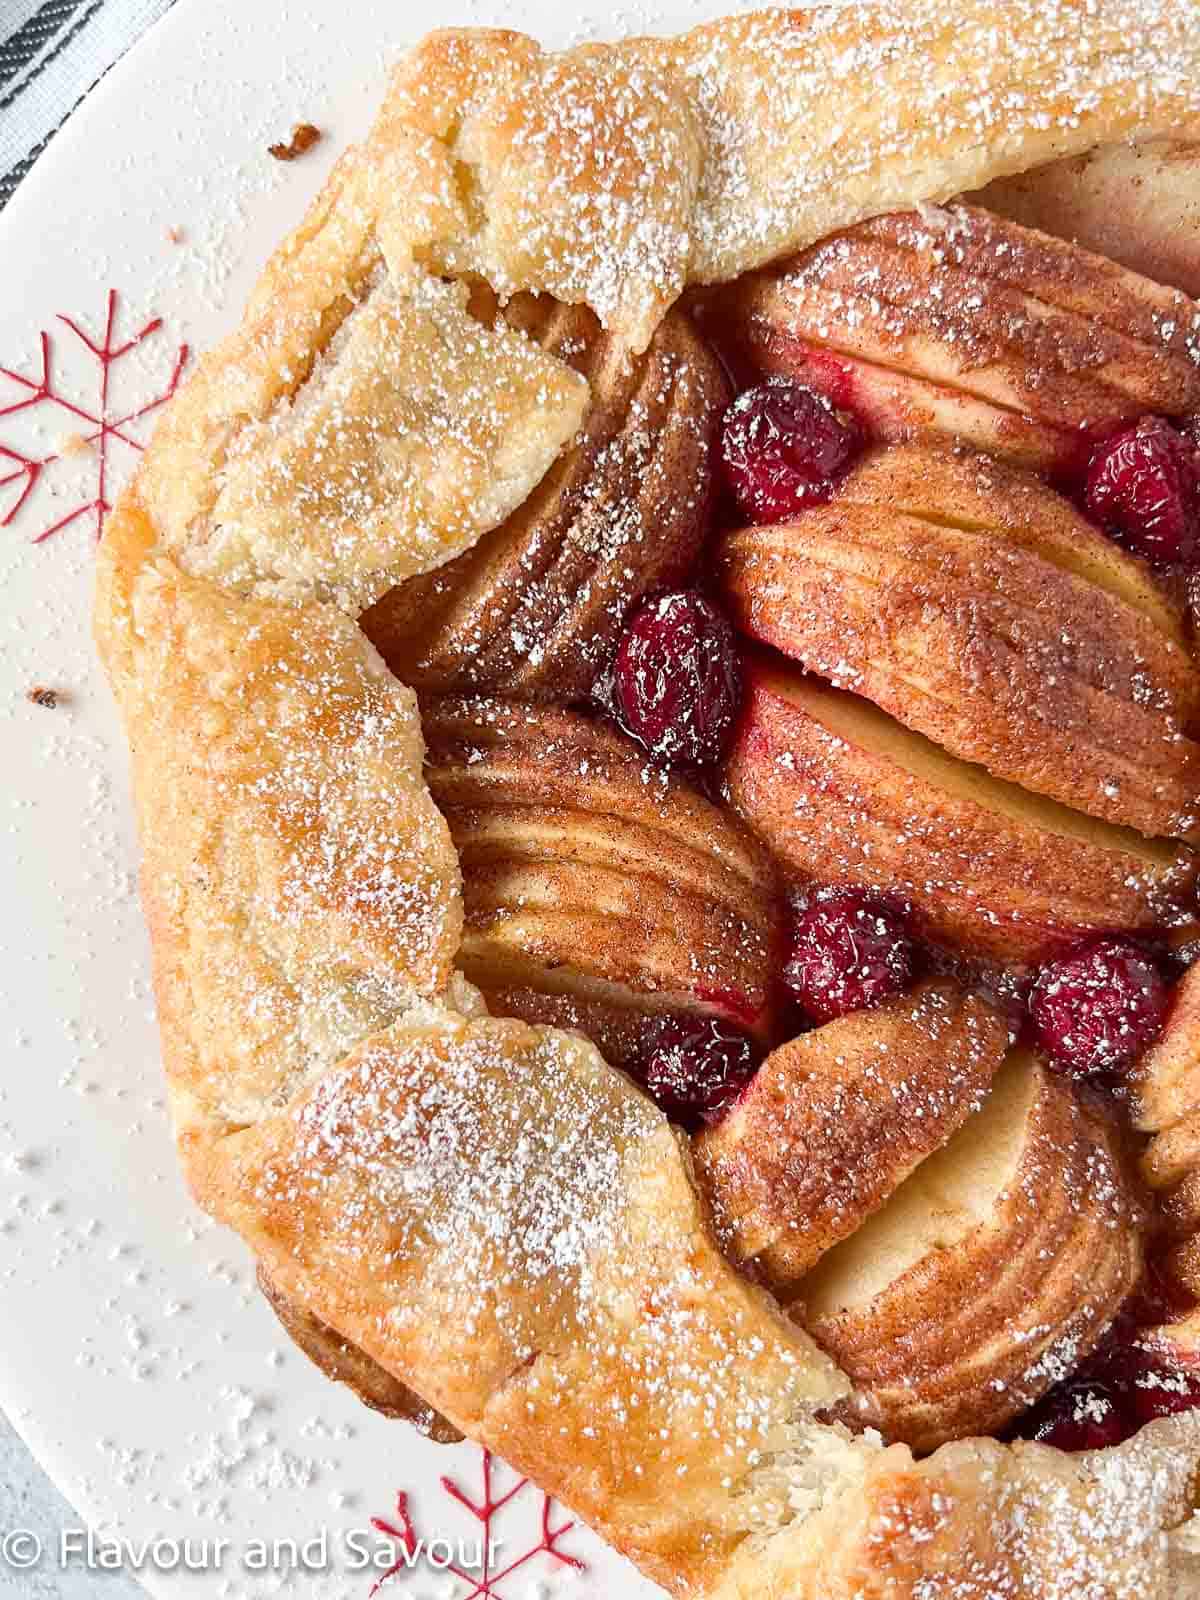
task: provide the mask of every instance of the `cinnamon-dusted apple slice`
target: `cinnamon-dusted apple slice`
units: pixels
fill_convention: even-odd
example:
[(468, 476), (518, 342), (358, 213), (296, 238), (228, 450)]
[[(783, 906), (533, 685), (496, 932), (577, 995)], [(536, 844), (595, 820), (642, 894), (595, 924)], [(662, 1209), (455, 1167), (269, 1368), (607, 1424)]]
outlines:
[(1084, 1110), (1064, 1082), (1023, 1049), (1002, 1068), (982, 1109), (901, 1185), (882, 1209), (821, 1260), (802, 1286), (793, 1312), (851, 1377), (861, 1418), (922, 1451), (962, 1435), (994, 1432), (1031, 1404), (1091, 1349), (1137, 1281), (1142, 1261), (1140, 1206), (1121, 1162), (1115, 1131)]
[(830, 504), (810, 507), (788, 524), (752, 526), (728, 535), (720, 552), (727, 597), (739, 626), (816, 672), (870, 698), (912, 728), (989, 772), (1099, 817), (1155, 835), (1190, 836), (1200, 825), (1200, 747), (1181, 732), (1200, 700), (1200, 680), (1177, 615), (1143, 565), (1086, 522), (1065, 499), (1020, 469), (939, 442), (902, 445), (872, 453), (847, 476)]
[(786, 877), (802, 887), (815, 881), (861, 883), (910, 901), (917, 930), (936, 941), (1011, 963), (1033, 963), (1074, 944), (1086, 930), (1149, 931), (1185, 918), (1184, 906), (1194, 888), (1197, 867), (1189, 849), (1109, 824), (997, 779), (980, 767), (960, 761), (864, 699), (757, 656), (748, 662), (743, 712), (726, 768), (731, 802), (772, 850)]
[(1200, 1301), (1200, 963), (1193, 963), (1174, 987), (1165, 1025), (1157, 1041), (1137, 1060), (1129, 1075), (1133, 1121), (1140, 1130), (1153, 1135), (1141, 1159), (1142, 1176), (1157, 1196), (1167, 1231), (1158, 1265), (1167, 1282), (1192, 1299)]
[(622, 1055), (621, 1038), (637, 1039), (625, 1016), (680, 1011), (714, 1017), (754, 1034), (769, 1029), (771, 979), (777, 934), (773, 868), (765, 852), (738, 822), (678, 778), (666, 776), (617, 731), (577, 713), (484, 697), (458, 697), (423, 703), (428, 783), (449, 826), (463, 868), (466, 922), (459, 964), (493, 1004), (508, 1002), (521, 1015), (560, 1022), (562, 1005), (570, 1001), (588, 1032)]
[(1139, 1058), (1131, 1074), (1132, 1106), (1135, 1125), (1145, 1132), (1161, 1132), (1200, 1112), (1200, 962), (1193, 962), (1174, 986), (1165, 1025), (1157, 1041)]
[(717, 296), (710, 319), (738, 363), (763, 373), (793, 376), (822, 388), (835, 403), (859, 412), (882, 439), (949, 432), (979, 447), (1042, 468), (1061, 468), (1079, 459), (1079, 429), (1111, 426), (1149, 412), (1180, 415), (1200, 407), (1200, 370), (1194, 358), (1200, 308), (1184, 296), (1088, 252), (972, 206), (885, 215), (833, 236), (781, 265), (745, 277)]
[(786, 1298), (820, 1257), (877, 1211), (917, 1165), (942, 1146), (978, 1107), (1009, 1049), (1008, 1021), (983, 1000), (943, 981), (927, 983), (874, 1009), (855, 1012), (794, 1039), (771, 1054), (731, 1110), (692, 1142), (698, 1180), (709, 1198), (727, 1251), (739, 1262), (751, 1263), (780, 1298)]
[(504, 320), (588, 379), (591, 399), (579, 436), (521, 507), (458, 560), (395, 588), (364, 615), (361, 625), (402, 681), (428, 692), (499, 689), (506, 693), (568, 700), (586, 697), (599, 671), (607, 664), (624, 622), (643, 594), (674, 583), (692, 566), (706, 531), (710, 507), (710, 452), (729, 389), (718, 362), (683, 311), (669, 312), (644, 355), (636, 357), (584, 307), (565, 307), (547, 296), (519, 295), (503, 311)]
[(1021, 224), (1067, 239), (1165, 285), (1173, 285), (1193, 297), (1200, 297), (1200, 144), (1175, 140), (1161, 140), (1138, 145), (1107, 145), (1082, 156), (1051, 163), (1015, 177), (998, 180), (971, 197), (974, 202)]

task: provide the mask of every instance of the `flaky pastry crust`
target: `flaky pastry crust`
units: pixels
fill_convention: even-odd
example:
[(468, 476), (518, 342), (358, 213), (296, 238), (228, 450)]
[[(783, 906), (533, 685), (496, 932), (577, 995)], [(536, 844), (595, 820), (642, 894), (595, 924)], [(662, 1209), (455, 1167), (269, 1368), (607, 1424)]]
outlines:
[(673, 1593), (739, 1600), (982, 1600), (1086, 1594), (1088, 1600), (1173, 1600), (1190, 1556), (1163, 1534), (1191, 1509), (1200, 1433), (1195, 1415), (1152, 1426), (1123, 1448), (1073, 1460), (1038, 1447), (967, 1441), (923, 1461), (817, 1418), (847, 1396), (847, 1379), (766, 1293), (735, 1272), (719, 1251), (684, 1143), (647, 1099), (575, 1033), (490, 1018), (455, 968), (464, 917), (457, 854), (424, 782), (415, 697), (390, 675), (352, 618), (402, 580), (430, 574), (514, 514), (576, 436), (589, 404), (587, 379), (504, 318), (479, 311), (477, 278), (504, 299), (524, 289), (588, 308), (636, 354), (688, 284), (722, 282), (866, 217), (923, 204), (1107, 141), (1200, 132), (1200, 11), (1193, 0), (913, 0), (900, 14), (883, 5), (740, 16), (682, 36), (547, 53), (518, 33), (436, 33), (403, 60), (371, 137), (344, 157), (307, 218), (271, 259), (239, 330), (196, 369), (105, 531), (97, 605), (99, 643), (130, 733), (164, 1051), (179, 1142), (197, 1199), (249, 1242), (279, 1294), (573, 1507)]

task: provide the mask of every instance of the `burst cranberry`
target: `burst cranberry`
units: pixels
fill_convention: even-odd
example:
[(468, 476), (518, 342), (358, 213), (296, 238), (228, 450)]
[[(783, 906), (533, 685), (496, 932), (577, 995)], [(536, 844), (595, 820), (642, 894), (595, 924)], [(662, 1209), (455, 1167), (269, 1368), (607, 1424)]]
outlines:
[(864, 443), (861, 429), (853, 416), (835, 409), (826, 398), (799, 384), (776, 380), (741, 393), (725, 412), (722, 433), (722, 459), (726, 479), (744, 516), (756, 523), (784, 521), (811, 505), (824, 503), (860, 453)]
[(1125, 1066), (1152, 1042), (1161, 1029), (1167, 1006), (1167, 987), (1152, 960), (1138, 948), (1119, 938), (1105, 937), (1091, 942), (1067, 958), (1041, 969), (1030, 999), (1030, 1010), (1038, 1043), (1054, 1063), (1071, 1076), (1082, 1078)]
[(797, 914), (792, 927), (790, 953), (782, 974), (787, 987), (811, 1018), (821, 1023), (877, 1004), (905, 988), (913, 974), (913, 945), (903, 916), (897, 911), (861, 890), (843, 890), (823, 895)]
[(1153, 1420), (1193, 1409), (1200, 1405), (1200, 1374), (1186, 1371), (1180, 1366), (1168, 1364), (1165, 1360), (1148, 1362), (1132, 1383), (1129, 1410), (1135, 1428)]
[(1112, 1446), (1132, 1436), (1147, 1422), (1200, 1406), (1200, 1373), (1171, 1359), (1169, 1355), (1142, 1342), (1127, 1315), (1123, 1313), (1094, 1353), (1075, 1372), (1055, 1386), (1018, 1423), (1015, 1433), (1071, 1451)]
[(692, 1131), (704, 1123), (716, 1122), (753, 1076), (757, 1066), (749, 1040), (736, 1030), (711, 1018), (670, 1017), (656, 1027), (639, 1075), (650, 1095), (671, 1120)]
[(1087, 513), (1129, 549), (1151, 561), (1169, 564), (1189, 561), (1195, 556), (1200, 538), (1200, 458), (1193, 443), (1163, 419), (1151, 416), (1105, 440), (1093, 453), (1087, 469), (1084, 494)]
[(1108, 1447), (1120, 1443), (1131, 1431), (1125, 1403), (1127, 1398), (1122, 1389), (1102, 1380), (1079, 1377), (1057, 1384), (1029, 1415), (1022, 1429), (1023, 1435), (1070, 1452)]
[(615, 666), (615, 696), (618, 718), (629, 732), (664, 762), (700, 765), (715, 762), (723, 753), (739, 706), (741, 683), (740, 663), (730, 624), (710, 602), (695, 591), (676, 591), (652, 599), (635, 614), (620, 643)]

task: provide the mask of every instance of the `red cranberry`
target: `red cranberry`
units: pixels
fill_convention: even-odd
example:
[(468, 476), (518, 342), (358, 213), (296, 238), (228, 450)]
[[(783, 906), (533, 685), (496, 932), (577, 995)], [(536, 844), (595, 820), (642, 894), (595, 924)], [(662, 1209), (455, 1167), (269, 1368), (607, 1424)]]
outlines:
[(914, 950), (907, 926), (900, 913), (861, 889), (825, 893), (798, 914), (793, 923), (789, 956), (782, 972), (785, 984), (811, 1018), (822, 1023), (856, 1010), (873, 1006), (904, 989), (912, 979)]
[(740, 664), (731, 625), (709, 601), (695, 591), (676, 591), (650, 600), (634, 615), (619, 645), (615, 671), (615, 697), (618, 716), (626, 730), (664, 762), (700, 765), (715, 762), (722, 756), (737, 713), (741, 689)]
[(1070, 1452), (1108, 1447), (1120, 1443), (1131, 1431), (1125, 1403), (1127, 1397), (1121, 1388), (1099, 1379), (1076, 1377), (1057, 1384), (1030, 1414), (1023, 1435)]
[(651, 1096), (671, 1120), (690, 1130), (718, 1121), (756, 1072), (756, 1061), (748, 1038), (724, 1023), (705, 1017), (671, 1017), (663, 1020), (653, 1031), (639, 1076)]
[(809, 506), (825, 502), (861, 452), (864, 442), (861, 429), (852, 415), (835, 409), (827, 398), (800, 384), (776, 379), (741, 393), (725, 412), (722, 433), (722, 458), (725, 476), (743, 515), (755, 523), (784, 521)]
[(1150, 416), (1106, 439), (1093, 453), (1086, 472), (1084, 496), (1087, 513), (1116, 539), (1137, 554), (1160, 563), (1188, 562), (1194, 557), (1200, 536), (1200, 457), (1191, 441), (1162, 418)]
[(1107, 1447), (1124, 1441), (1151, 1420), (1195, 1408), (1200, 1402), (1200, 1371), (1192, 1371), (1143, 1343), (1129, 1313), (1123, 1312), (1095, 1351), (1078, 1370), (1051, 1389), (1019, 1422), (1014, 1432), (1071, 1451)]
[(1135, 946), (1119, 938), (1103, 936), (1066, 958), (1041, 969), (1030, 999), (1030, 1010), (1038, 1043), (1051, 1062), (1078, 1079), (1125, 1066), (1156, 1038), (1164, 1022), (1168, 997), (1167, 987), (1152, 960)]
[(1130, 1397), (1130, 1413), (1135, 1429), (1150, 1421), (1194, 1409), (1200, 1402), (1200, 1375), (1163, 1361), (1148, 1360), (1133, 1382)]

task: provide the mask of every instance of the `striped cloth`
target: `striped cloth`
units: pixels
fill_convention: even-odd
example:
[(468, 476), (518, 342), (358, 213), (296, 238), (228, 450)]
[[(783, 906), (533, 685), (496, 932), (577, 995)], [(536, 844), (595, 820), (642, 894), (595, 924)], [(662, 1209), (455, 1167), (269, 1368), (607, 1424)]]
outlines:
[(93, 86), (151, 24), (167, 10), (174, 0), (0, 0), (0, 207), (2, 207), (60, 125)]

